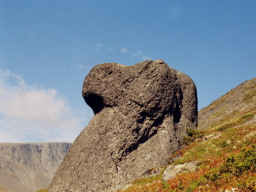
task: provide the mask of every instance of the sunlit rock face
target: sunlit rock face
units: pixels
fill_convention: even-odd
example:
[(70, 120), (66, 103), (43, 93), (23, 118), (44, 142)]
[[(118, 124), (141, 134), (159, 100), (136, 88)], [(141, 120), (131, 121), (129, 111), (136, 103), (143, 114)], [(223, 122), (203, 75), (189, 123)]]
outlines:
[(58, 192), (62, 191), (77, 192), (108, 192), (118, 190), (134, 179), (139, 177), (149, 169), (165, 165), (172, 154), (180, 148), (182, 139), (187, 128), (195, 128), (197, 125), (197, 99), (196, 88), (192, 80), (186, 75), (169, 67), (162, 59), (155, 61), (146, 61), (130, 66), (126, 66), (115, 63), (107, 63), (95, 66), (87, 76), (84, 81), (82, 94), (86, 102), (93, 110), (95, 115), (87, 126), (78, 137), (64, 159), (49, 187), (49, 192)]

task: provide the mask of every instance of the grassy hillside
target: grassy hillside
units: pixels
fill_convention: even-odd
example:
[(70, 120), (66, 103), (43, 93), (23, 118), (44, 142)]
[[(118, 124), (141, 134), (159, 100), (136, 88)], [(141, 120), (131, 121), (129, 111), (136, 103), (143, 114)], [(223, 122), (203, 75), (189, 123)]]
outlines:
[(249, 113), (250, 111), (254, 111), (256, 106), (255, 105), (256, 97), (255, 99), (256, 91), (256, 78), (253, 79), (249, 81), (246, 81), (230, 91), (229, 92), (213, 102), (208, 106), (207, 107), (202, 109), (199, 113), (199, 129), (208, 129), (214, 126), (219, 125), (223, 123), (227, 120), (231, 120), (248, 112)]
[[(123, 190), (118, 191), (121, 192), (173, 192), (184, 191), (188, 192), (197, 191), (246, 191), (251, 192), (256, 191), (256, 78), (245, 82), (229, 92), (199, 112), (199, 131), (194, 131), (188, 130), (188, 137), (184, 140), (186, 144), (182, 150), (170, 157), (170, 165), (160, 169), (160, 173), (151, 177), (140, 178), (134, 181)], [(176, 169), (190, 163), (197, 164), (196, 171), (188, 171), (189, 169), (182, 169), (173, 177), (167, 180), (163, 179), (166, 167), (171, 166)], [(159, 171), (159, 168), (154, 169)]]

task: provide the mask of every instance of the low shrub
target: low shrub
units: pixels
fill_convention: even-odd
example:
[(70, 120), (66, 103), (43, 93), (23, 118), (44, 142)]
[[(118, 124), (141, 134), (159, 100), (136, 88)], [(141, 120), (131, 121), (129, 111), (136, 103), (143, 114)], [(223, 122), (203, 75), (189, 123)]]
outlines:
[(207, 178), (213, 181), (214, 181), (226, 175), (230, 175), (238, 177), (242, 175), (245, 171), (250, 171), (248, 170), (256, 171), (256, 151), (255, 147), (250, 148), (252, 149), (245, 149), (241, 152), (233, 156), (227, 158), (225, 162), (219, 168), (214, 170), (214, 171), (206, 175)]
[(196, 139), (201, 138), (205, 135), (204, 134), (202, 131), (195, 129), (188, 129), (186, 130), (187, 136), (186, 135), (183, 139), (183, 143), (186, 145), (188, 145)]

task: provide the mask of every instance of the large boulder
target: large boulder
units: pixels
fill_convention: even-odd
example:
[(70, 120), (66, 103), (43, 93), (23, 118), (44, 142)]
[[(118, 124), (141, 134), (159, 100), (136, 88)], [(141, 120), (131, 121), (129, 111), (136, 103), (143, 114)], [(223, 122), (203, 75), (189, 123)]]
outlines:
[(49, 192), (60, 192), (64, 191), (73, 192), (108, 192), (115, 191), (123, 187), (129, 182), (143, 175), (148, 169), (165, 165), (172, 153), (179, 149), (187, 128), (195, 128), (197, 125), (197, 97), (196, 88), (192, 80), (186, 75), (169, 67), (162, 59), (155, 61), (145, 61), (132, 66), (126, 66), (115, 63), (108, 63), (95, 66), (87, 76), (84, 81), (82, 93), (86, 102), (93, 110), (95, 115), (87, 126), (78, 137), (65, 157), (63, 162), (56, 173), (49, 188)]

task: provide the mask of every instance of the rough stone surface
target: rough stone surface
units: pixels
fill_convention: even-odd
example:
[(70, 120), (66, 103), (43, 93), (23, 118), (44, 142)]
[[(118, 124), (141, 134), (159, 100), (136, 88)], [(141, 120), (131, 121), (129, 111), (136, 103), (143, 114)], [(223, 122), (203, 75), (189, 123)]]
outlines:
[(192, 162), (176, 165), (169, 165), (164, 172), (162, 176), (162, 178), (166, 181), (170, 179), (175, 177), (178, 174), (180, 174), (184, 172), (193, 172), (197, 170), (199, 162), (195, 161), (193, 162)]
[(191, 79), (186, 75), (171, 68), (162, 60), (155, 61), (145, 61), (132, 66), (126, 66), (114, 63), (108, 63), (95, 66), (85, 79), (82, 92), (84, 98), (86, 102), (93, 110), (95, 115), (87, 126), (78, 137), (65, 157), (54, 178), (49, 188), (49, 192), (58, 192), (67, 190), (73, 192), (106, 192), (115, 191), (123, 187), (136, 178), (140, 177), (144, 173), (151, 168), (162, 166), (166, 164), (171, 154), (179, 149), (186, 128), (195, 128), (197, 125), (197, 97), (195, 85)]

